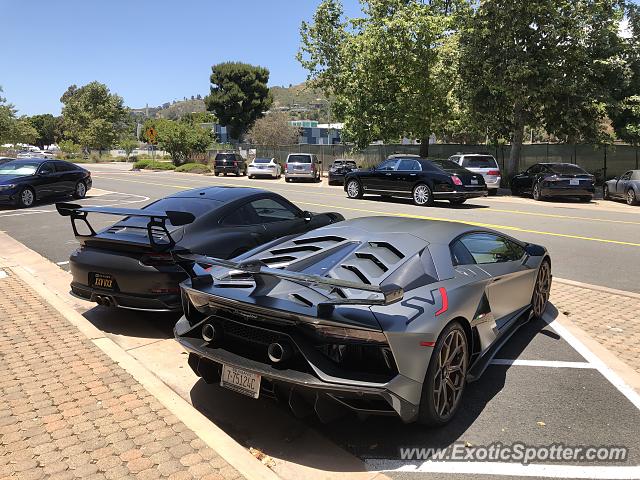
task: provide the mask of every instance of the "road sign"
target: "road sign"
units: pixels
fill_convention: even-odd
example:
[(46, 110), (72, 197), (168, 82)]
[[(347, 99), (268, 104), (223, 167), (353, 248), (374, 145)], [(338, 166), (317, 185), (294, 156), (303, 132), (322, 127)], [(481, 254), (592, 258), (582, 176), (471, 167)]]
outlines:
[(157, 133), (156, 129), (153, 127), (148, 127), (145, 133), (149, 143), (154, 144), (156, 143)]

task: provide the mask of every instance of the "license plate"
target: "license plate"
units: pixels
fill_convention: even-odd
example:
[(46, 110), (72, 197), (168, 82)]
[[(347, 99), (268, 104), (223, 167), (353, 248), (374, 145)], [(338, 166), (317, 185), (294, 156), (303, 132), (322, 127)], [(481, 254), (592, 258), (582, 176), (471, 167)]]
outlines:
[(570, 179), (570, 185), (580, 185), (580, 180), (576, 179)]
[(478, 185), (478, 180), (476, 178), (472, 178), (470, 182), (473, 185)]
[(114, 288), (114, 281), (111, 275), (98, 273), (94, 273), (93, 278), (92, 287), (113, 290)]
[(259, 396), (261, 377), (259, 374), (252, 373), (241, 369), (223, 364), (221, 380), (219, 385), (251, 397), (257, 399)]
[(300, 166), (295, 166), (294, 169), (297, 170), (302, 170), (306, 167)]

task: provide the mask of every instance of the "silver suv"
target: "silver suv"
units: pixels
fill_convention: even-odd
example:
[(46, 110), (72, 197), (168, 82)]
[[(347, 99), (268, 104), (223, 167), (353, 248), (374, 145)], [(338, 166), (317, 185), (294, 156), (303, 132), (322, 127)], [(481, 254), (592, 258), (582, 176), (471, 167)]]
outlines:
[(477, 174), (482, 174), (486, 184), (489, 196), (496, 195), (501, 181), (501, 173), (497, 161), (492, 155), (486, 154), (455, 154), (448, 159)]
[(320, 164), (316, 155), (315, 154), (301, 153), (290, 153), (287, 158), (285, 168), (285, 179), (288, 183), (298, 178), (310, 179), (317, 182), (321, 180)]

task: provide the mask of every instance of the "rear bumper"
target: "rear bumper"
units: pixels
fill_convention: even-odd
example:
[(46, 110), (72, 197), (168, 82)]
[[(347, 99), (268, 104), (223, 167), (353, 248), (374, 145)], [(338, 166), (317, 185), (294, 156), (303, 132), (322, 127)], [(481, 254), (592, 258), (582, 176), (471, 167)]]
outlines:
[(485, 177), (485, 182), (488, 189), (496, 189), (500, 188), (501, 181), (501, 177)]
[(75, 296), (79, 298), (100, 304), (132, 310), (155, 312), (181, 312), (182, 308), (179, 295), (145, 296), (124, 294), (120, 292), (115, 292), (92, 288), (72, 281), (71, 286), (71, 293)]
[(203, 322), (192, 327), (184, 315), (176, 324), (174, 331), (175, 338), (189, 354), (189, 364), (195, 373), (209, 383), (219, 383), (223, 364), (261, 375), (261, 395), (274, 397), (288, 402), (294, 411), (306, 408), (317, 413), (322, 420), (331, 411), (346, 409), (352, 411), (366, 414), (399, 416), (405, 422), (416, 421), (419, 408), (419, 401), (415, 404), (409, 401), (406, 397), (420, 398), (422, 385), (401, 375), (397, 375), (384, 385), (358, 381), (349, 382), (340, 378), (340, 383), (325, 381), (313, 373), (282, 367), (276, 367), (268, 363), (242, 356), (221, 347), (216, 347), (203, 341), (199, 333)]
[(595, 187), (557, 187), (541, 186), (541, 193), (543, 196), (547, 196), (551, 197), (555, 196), (576, 197), (580, 197), (593, 196), (595, 193)]
[(483, 189), (481, 190), (462, 191), (442, 192), (434, 192), (434, 200), (455, 200), (468, 199), (479, 198), (484, 197), (488, 195), (488, 189)]
[(341, 185), (344, 185), (345, 175), (346, 174), (337, 173), (333, 173), (329, 172), (328, 177), (328, 181), (329, 183), (333, 183)]
[(312, 172), (314, 171), (307, 171), (299, 172), (293, 171), (295, 172), (285, 172), (285, 178), (306, 178), (310, 179), (317, 178), (319, 174)]
[(243, 170), (242, 166), (238, 165), (239, 166), (219, 166), (215, 165), (214, 168), (214, 173), (233, 173), (240, 172)]
[(265, 176), (276, 177), (277, 173), (276, 169), (263, 169), (249, 168), (247, 172), (248, 175), (257, 176)]

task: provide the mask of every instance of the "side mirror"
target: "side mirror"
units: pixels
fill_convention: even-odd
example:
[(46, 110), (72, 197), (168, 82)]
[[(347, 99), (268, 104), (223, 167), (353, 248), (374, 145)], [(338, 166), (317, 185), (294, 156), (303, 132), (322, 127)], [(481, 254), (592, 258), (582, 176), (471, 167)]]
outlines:
[(302, 213), (302, 217), (306, 222), (310, 222), (313, 216), (313, 215), (311, 212), (307, 211), (303, 211)]

